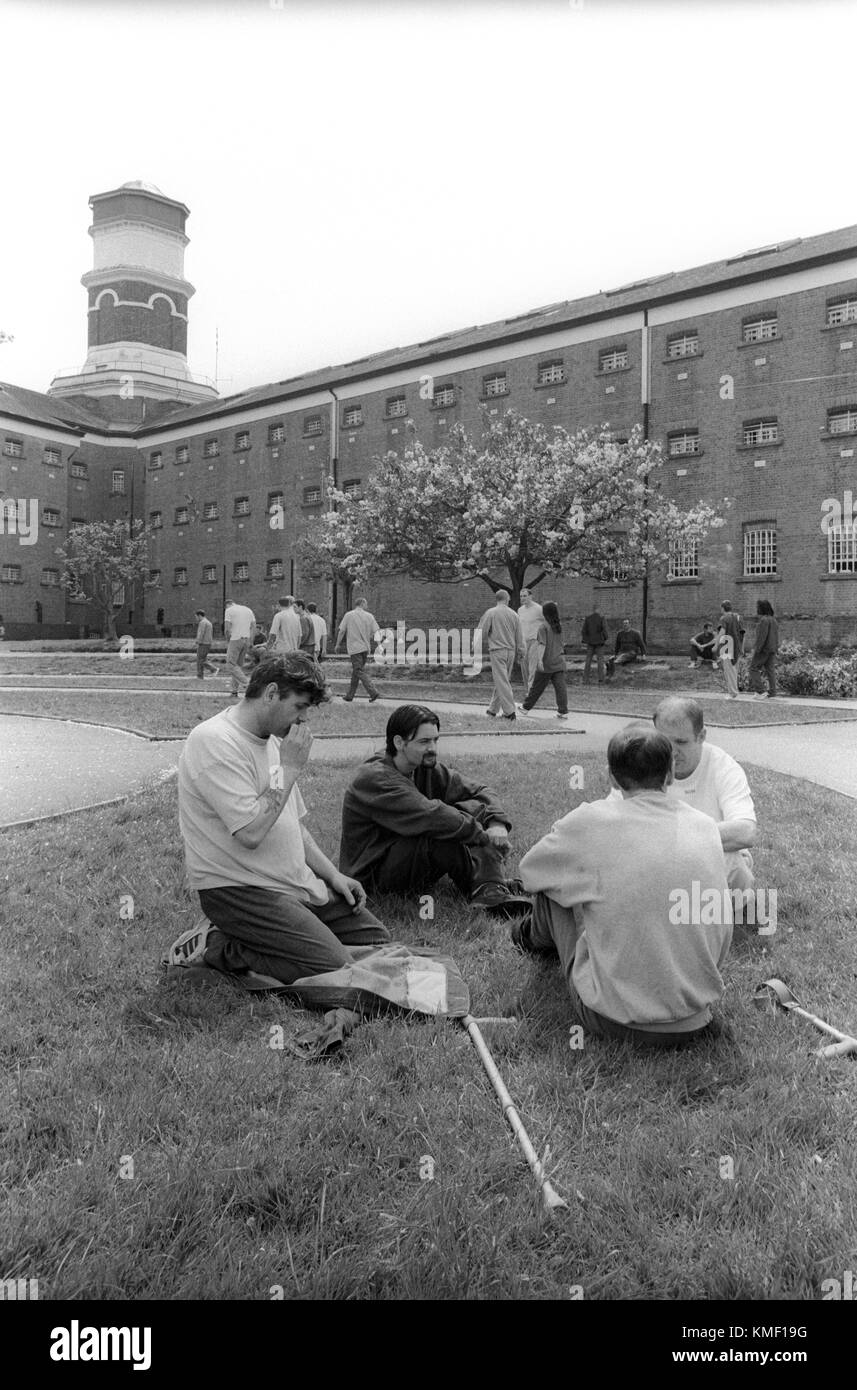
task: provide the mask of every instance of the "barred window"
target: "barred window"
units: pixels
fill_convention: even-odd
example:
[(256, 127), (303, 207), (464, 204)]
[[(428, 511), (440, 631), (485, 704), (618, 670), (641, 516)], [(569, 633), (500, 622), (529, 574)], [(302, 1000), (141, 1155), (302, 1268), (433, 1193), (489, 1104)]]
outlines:
[(361, 481), (358, 477), (357, 479), (349, 479), (344, 481), (342, 488), (343, 493), (347, 496), (357, 499), (361, 494)]
[(832, 574), (839, 573), (857, 573), (857, 523), (833, 525), (828, 531), (828, 572)]
[(188, 573), (186, 567), (181, 566), (174, 569), (174, 584), (179, 585), (187, 585), (188, 581)]
[(304, 419), (303, 430), (304, 435), (315, 436), (323, 434), (323, 422), (321, 416), (312, 416)]
[(361, 425), (363, 421), (362, 410), (362, 406), (358, 405), (347, 408), (344, 413), (344, 423), (345, 427), (353, 427)]
[(61, 515), (58, 510), (46, 507), (42, 511), (41, 524), (47, 527), (59, 527), (61, 524)]
[(778, 322), (776, 316), (744, 320), (742, 337), (745, 344), (773, 339), (778, 337)]
[(158, 510), (150, 512), (149, 517), (149, 526), (155, 529), (162, 527), (162, 512)]
[(628, 366), (628, 349), (624, 348), (604, 350), (599, 353), (599, 369), (603, 374), (623, 369)]
[(310, 487), (304, 489), (303, 496), (303, 501), (304, 505), (312, 505), (320, 503), (322, 499), (322, 495), (320, 487)]
[(614, 558), (608, 561), (607, 572), (607, 579), (611, 582), (623, 583), (628, 581), (628, 573), (623, 563)]
[(181, 525), (189, 524), (189, 509), (184, 506), (175, 508), (174, 520), (174, 524)]
[(4, 443), (3, 452), (5, 456), (16, 458), (22, 457), (23, 453), (23, 442), (17, 439), (6, 438)]
[(673, 359), (679, 359), (698, 354), (699, 340), (698, 332), (692, 331), (670, 337), (667, 342), (667, 357)]
[(268, 427), (268, 445), (283, 443), (285, 439), (285, 431), (283, 423), (278, 423)]
[(390, 398), (388, 398), (386, 404), (386, 414), (388, 418), (403, 417), (407, 415), (407, 402), (405, 394)]
[(537, 371), (537, 380), (539, 385), (559, 384), (565, 381), (565, 374), (563, 362), (560, 360), (548, 362), (539, 365)]
[(284, 565), (282, 559), (272, 559), (267, 561), (266, 576), (269, 579), (282, 579), (284, 576)]
[(161, 582), (161, 569), (149, 569), (149, 580), (151, 584), (160, 586)]
[(234, 447), (236, 451), (247, 451), (251, 446), (251, 436), (249, 431), (241, 431), (236, 434)]
[(698, 561), (699, 543), (697, 538), (680, 538), (670, 541), (667, 579), (694, 579), (699, 577), (699, 566)]
[(776, 417), (747, 422), (743, 425), (743, 445), (756, 446), (778, 442), (778, 423)]
[(163, 467), (163, 457), (161, 451), (155, 451), (150, 453), (149, 460), (149, 465), (150, 469), (155, 470)]
[(744, 528), (743, 541), (743, 572), (746, 577), (760, 575), (775, 574), (777, 570), (777, 530), (771, 526), (753, 526)]
[(857, 406), (828, 410), (828, 432), (833, 433), (843, 433), (857, 431)]
[(43, 455), (43, 459), (44, 463), (53, 466), (61, 466), (61, 451), (58, 449), (45, 447)]
[(507, 381), (506, 372), (494, 374), (483, 379), (483, 394), (487, 397), (497, 397), (507, 394)]
[(189, 462), (189, 446), (177, 446), (175, 454), (175, 462), (177, 465), (186, 464)]
[(125, 494), (125, 474), (124, 470), (112, 470), (112, 493)]
[(70, 467), (70, 473), (72, 477), (87, 479), (88, 477), (88, 466), (84, 463), (73, 463)]
[(455, 402), (455, 385), (448, 384), (439, 387), (435, 387), (433, 395), (433, 403), (440, 408), (448, 408), (454, 406)]
[(215, 520), (219, 519), (219, 504), (214, 500), (213, 502), (205, 502), (203, 510), (203, 515), (205, 520)]
[(250, 500), (249, 496), (241, 496), (234, 499), (234, 508), (233, 515), (237, 516), (250, 514)]
[(218, 439), (213, 438), (205, 441), (203, 448), (203, 456), (206, 458), (211, 458), (219, 456), (220, 452), (220, 443)]
[(246, 561), (238, 561), (233, 564), (233, 582), (245, 582), (249, 580), (249, 563)]
[(284, 509), (284, 493), (280, 491), (268, 493), (267, 509), (270, 514), (275, 509)]
[(41, 574), (41, 583), (45, 585), (57, 587), (59, 584), (59, 571), (52, 568), (43, 568)]
[(16, 583), (21, 581), (22, 575), (21, 570), (21, 566), (17, 564), (4, 564), (0, 569), (0, 581), (5, 582)]
[(698, 454), (700, 450), (699, 430), (689, 430), (684, 432), (672, 434), (668, 437), (669, 455), (672, 457)]
[(112, 603), (113, 607), (122, 607), (125, 603), (126, 591), (124, 582), (120, 580), (114, 582), (112, 588)]
[(211, 583), (216, 582), (217, 576), (217, 567), (214, 565), (204, 565), (202, 568), (202, 583)]
[(857, 297), (846, 297), (830, 302), (827, 307), (827, 326), (835, 326), (847, 323), (857, 322)]

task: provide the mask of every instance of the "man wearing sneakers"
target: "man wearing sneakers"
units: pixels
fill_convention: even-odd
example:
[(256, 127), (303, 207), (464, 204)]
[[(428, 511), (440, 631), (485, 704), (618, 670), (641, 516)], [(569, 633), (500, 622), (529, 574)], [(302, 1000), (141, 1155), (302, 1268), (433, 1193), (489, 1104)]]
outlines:
[(738, 661), (743, 652), (743, 642), (745, 631), (741, 624), (740, 614), (733, 612), (731, 602), (727, 600), (721, 603), (721, 612), (717, 631), (716, 650), (723, 671), (728, 697), (732, 699), (738, 699), (738, 688), (737, 669)]
[(512, 671), (516, 657), (524, 670), (526, 657), (524, 640), (518, 615), (509, 606), (509, 592), (500, 588), (496, 593), (496, 604), (484, 613), (479, 624), (489, 653), (494, 690), (486, 714), (494, 718), (500, 710), (504, 719), (511, 721), (516, 720), (516, 707), (511, 682)]
[(360, 682), (366, 688), (370, 704), (379, 698), (377, 690), (364, 668), (372, 649), (372, 644), (378, 631), (378, 623), (368, 610), (366, 598), (362, 597), (356, 601), (354, 608), (345, 614), (339, 626), (335, 651), (341, 651), (342, 641), (346, 640), (346, 649), (352, 665), (352, 672), (348, 693), (342, 698), (347, 702), (352, 702)]
[(487, 908), (493, 915), (514, 916), (529, 911), (530, 901), (517, 893), (519, 885), (507, 879), (502, 862), (509, 849), (509, 817), (489, 787), (470, 780), (438, 761), (439, 718), (425, 706), (403, 705), (394, 711), (386, 725), (386, 752), (375, 754), (362, 764), (344, 795), (339, 868), (361, 881), (369, 892), (423, 893), (446, 874), (475, 907)]
[(199, 609), (195, 613), (199, 623), (196, 636), (197, 654), (197, 679), (203, 680), (206, 670), (212, 676), (218, 674), (217, 668), (207, 659), (213, 640), (213, 624), (206, 618), (204, 610)]
[(224, 631), (227, 641), (227, 648), (225, 669), (231, 680), (231, 693), (233, 698), (237, 698), (240, 687), (245, 689), (249, 680), (243, 669), (243, 660), (255, 633), (256, 624), (255, 617), (251, 609), (230, 599), (226, 607), (224, 618)]

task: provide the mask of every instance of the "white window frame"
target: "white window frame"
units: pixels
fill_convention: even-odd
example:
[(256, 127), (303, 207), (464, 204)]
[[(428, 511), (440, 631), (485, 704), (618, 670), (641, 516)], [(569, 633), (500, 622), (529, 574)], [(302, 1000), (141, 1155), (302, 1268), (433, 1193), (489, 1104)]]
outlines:
[(251, 448), (251, 433), (248, 431), (238, 431), (235, 437), (235, 452), (245, 452)]
[[(321, 503), (322, 499), (322, 492), (320, 487), (310, 488), (304, 488), (303, 499), (303, 505), (317, 505)], [(317, 496), (311, 496), (311, 494), (316, 492)]]
[(114, 469), (112, 473), (111, 493), (125, 495), (125, 469)]
[(778, 420), (773, 417), (748, 422), (742, 428), (742, 436), (743, 444), (748, 447), (758, 447), (779, 442), (779, 429)]
[(188, 507), (176, 507), (174, 517), (174, 525), (188, 525), (190, 524)]
[(692, 356), (698, 355), (699, 343), (699, 334), (696, 332), (683, 334), (667, 340), (667, 358), (677, 360)]
[(599, 354), (599, 372), (604, 373), (610, 373), (628, 368), (628, 348), (619, 349), (604, 349)]
[(207, 521), (219, 519), (219, 505), (216, 501), (205, 503), (203, 509), (203, 520)]
[(176, 566), (174, 569), (174, 578), (173, 583), (177, 586), (186, 586), (188, 583), (188, 571), (186, 566)]
[(503, 372), (493, 374), (483, 378), (483, 395), (487, 398), (497, 398), (508, 394), (507, 374)]
[(561, 384), (566, 381), (564, 365), (562, 361), (545, 362), (537, 367), (537, 384), (541, 386), (556, 384)]
[(150, 469), (155, 470), (159, 469), (163, 467), (163, 460), (162, 451), (153, 451), (149, 457), (149, 465)]
[(455, 404), (455, 386), (451, 384), (447, 384), (436, 388), (433, 394), (433, 402), (436, 407), (441, 408), (452, 408)]
[(362, 405), (347, 407), (344, 413), (344, 428), (352, 428), (363, 424)]
[(778, 317), (774, 316), (762, 316), (756, 319), (746, 321), (742, 326), (742, 342), (747, 343), (769, 341), (778, 337)]
[(847, 433), (857, 431), (857, 407), (845, 407), (828, 411), (828, 421), (827, 426), (828, 432), (832, 434)]
[(233, 516), (245, 516), (250, 515), (251, 507), (250, 496), (240, 496), (234, 498), (234, 503)]
[(847, 296), (841, 299), (831, 302), (827, 307), (827, 326), (837, 326), (848, 323), (857, 322), (857, 297)]
[(202, 570), (202, 583), (209, 583), (216, 582), (217, 578), (217, 565), (203, 565)]
[(668, 580), (695, 579), (699, 578), (699, 540), (695, 537), (689, 538), (680, 538), (670, 541), (667, 576)]
[(233, 582), (249, 582), (249, 561), (233, 562)]
[(42, 511), (41, 522), (42, 525), (53, 529), (61, 527), (62, 523), (61, 512), (55, 508), (43, 507)]
[(21, 582), (22, 575), (21, 572), (21, 566), (16, 564), (5, 564), (0, 567), (0, 581), (4, 582), (13, 583)]
[(23, 442), (19, 440), (7, 438), (4, 442), (3, 451), (4, 456), (14, 458), (19, 458), (23, 457)]
[(386, 404), (386, 414), (387, 418), (401, 418), (407, 416), (407, 399), (405, 395), (388, 398)]
[(43, 454), (43, 462), (48, 465), (57, 467), (61, 466), (62, 459), (61, 450), (49, 447), (45, 447)]
[(207, 459), (218, 457), (220, 454), (220, 441), (216, 438), (205, 440), (203, 451), (203, 457)]
[(188, 464), (190, 455), (189, 446), (185, 445), (176, 447), (175, 461), (177, 465)]
[(41, 574), (41, 583), (46, 586), (51, 587), (59, 587), (59, 571), (49, 567), (43, 567)]
[(268, 445), (274, 445), (285, 443), (285, 426), (281, 422), (280, 424), (269, 426), (268, 431)]
[(774, 526), (754, 525), (744, 528), (742, 542), (743, 564), (743, 577), (753, 577), (777, 574), (777, 531)]
[(320, 415), (305, 418), (303, 429), (304, 435), (317, 437), (323, 434), (323, 421)]
[(698, 455), (700, 451), (699, 430), (688, 430), (668, 436), (669, 452), (669, 457), (682, 457), (692, 455)]
[(161, 529), (163, 525), (163, 512), (156, 510), (149, 513), (149, 525), (151, 529)]
[(284, 564), (282, 560), (273, 559), (268, 561), (266, 567), (266, 578), (278, 580), (284, 578)]
[(853, 574), (857, 573), (857, 524), (841, 524), (828, 528), (828, 573), (833, 574), (846, 573)]
[(75, 478), (88, 479), (88, 465), (84, 463), (72, 463), (70, 466), (70, 475)]

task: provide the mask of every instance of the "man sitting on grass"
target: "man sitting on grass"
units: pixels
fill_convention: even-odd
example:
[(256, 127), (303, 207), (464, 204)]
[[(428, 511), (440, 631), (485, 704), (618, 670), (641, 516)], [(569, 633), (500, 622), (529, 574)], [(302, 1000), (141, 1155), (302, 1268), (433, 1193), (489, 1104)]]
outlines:
[(229, 973), (251, 970), (289, 984), (305, 976), (332, 971), (352, 962), (347, 947), (387, 942), (390, 934), (366, 907), (366, 895), (360, 883), (339, 871), (319, 848), (302, 822), (307, 812), (297, 784), (310, 755), (313, 737), (304, 721), (306, 710), (330, 698), (317, 664), (299, 652), (263, 660), (250, 677), (243, 700), (195, 727), (187, 738), (178, 767), (179, 818), (190, 885), (198, 891), (203, 912), (215, 929), (208, 934), (204, 964)]
[(616, 665), (635, 663), (644, 659), (646, 655), (646, 646), (639, 631), (631, 627), (630, 620), (626, 618), (622, 623), (622, 627), (616, 635), (614, 656), (607, 660), (607, 671), (608, 677), (612, 677)]
[(502, 862), (509, 849), (510, 819), (489, 787), (469, 780), (438, 762), (439, 718), (425, 706), (405, 705), (394, 710), (386, 725), (386, 753), (377, 753), (363, 763), (346, 791), (343, 803), (340, 867), (361, 881), (369, 891), (418, 894), (431, 888), (446, 873), (474, 907), (488, 908), (496, 915), (509, 916), (529, 910), (530, 902), (516, 893), (518, 885), (507, 880)]
[[(525, 889), (535, 894), (532, 917), (512, 927), (513, 941), (524, 950), (559, 954), (575, 1010), (585, 1029), (599, 1036), (626, 1039), (645, 1047), (681, 1046), (713, 1034), (711, 1005), (721, 997), (724, 987), (720, 972), (732, 938), (732, 919), (721, 840), (710, 817), (666, 794), (673, 773), (670, 740), (655, 730), (634, 727), (615, 733), (608, 746), (609, 777), (620, 796), (578, 806), (522, 858), (520, 870)], [(716, 925), (701, 925), (702, 913), (677, 923), (676, 902), (699, 903), (712, 888), (717, 896)]]

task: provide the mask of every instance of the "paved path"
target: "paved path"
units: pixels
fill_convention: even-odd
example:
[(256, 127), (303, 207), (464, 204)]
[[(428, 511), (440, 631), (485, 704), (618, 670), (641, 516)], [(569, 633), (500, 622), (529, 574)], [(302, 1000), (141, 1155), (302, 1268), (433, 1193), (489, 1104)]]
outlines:
[[(159, 776), (169, 776), (178, 763), (182, 741), (152, 742), (126, 732), (94, 726), (15, 715), (0, 715), (0, 828), (128, 796)], [(852, 723), (711, 729), (709, 739), (743, 761), (814, 782), (857, 800), (857, 731)], [(558, 766), (568, 766), (580, 753), (603, 753), (610, 736), (628, 721), (628, 716), (572, 712), (569, 722), (584, 734), (559, 729), (552, 710), (544, 710), (520, 719), (517, 731), (503, 734), (457, 736), (446, 744), (456, 760), (469, 755), (515, 755), (546, 750), (555, 753)], [(312, 753), (315, 760), (362, 760), (379, 746), (380, 736), (317, 739)], [(473, 704), (434, 702), (440, 712), (475, 713)], [(399, 697), (378, 702), (391, 709), (402, 701)]]

